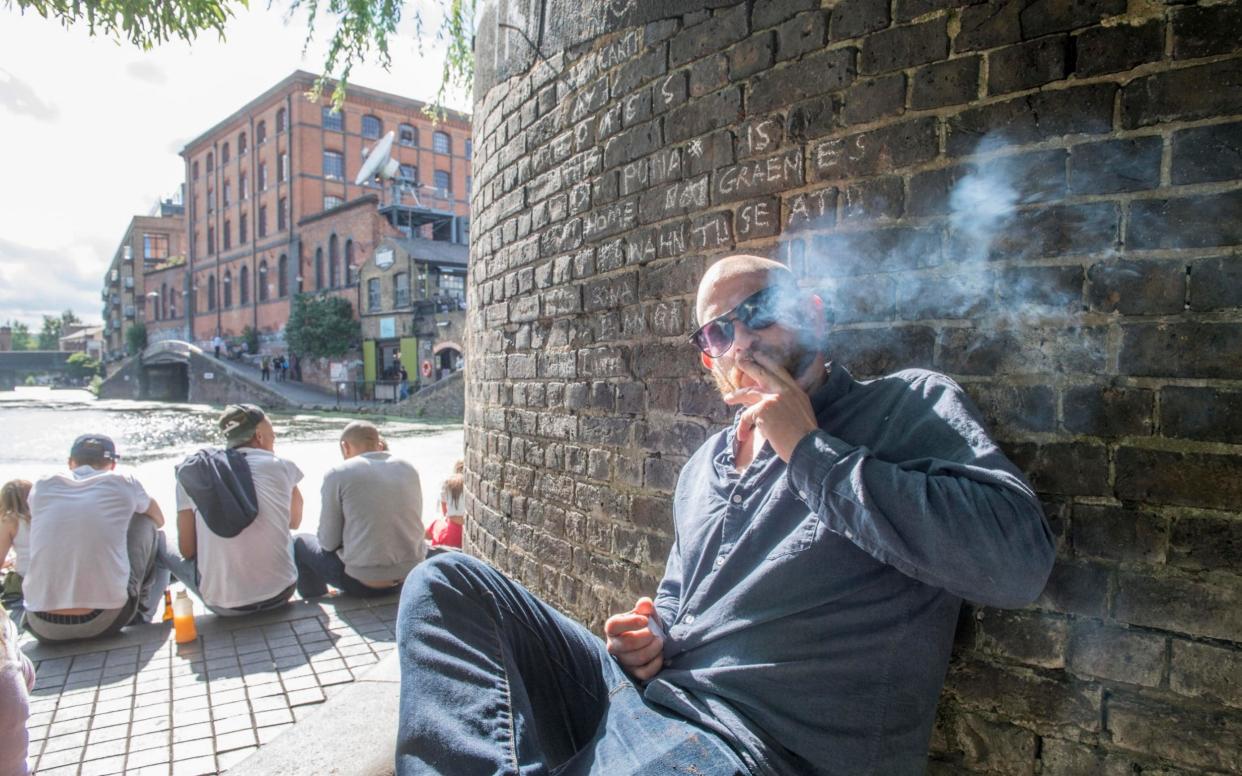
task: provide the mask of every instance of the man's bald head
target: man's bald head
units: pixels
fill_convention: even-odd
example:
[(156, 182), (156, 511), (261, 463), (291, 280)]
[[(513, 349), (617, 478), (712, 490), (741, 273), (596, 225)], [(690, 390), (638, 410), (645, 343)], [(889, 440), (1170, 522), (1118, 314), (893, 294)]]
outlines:
[[(729, 310), (733, 305), (730, 301), (736, 302), (753, 292), (772, 285), (787, 285), (791, 291), (796, 290), (796, 282), (792, 272), (782, 263), (754, 255), (739, 254), (724, 258), (709, 267), (699, 284), (696, 302), (696, 316), (699, 323), (705, 323), (713, 317), (710, 313), (721, 306)], [(732, 300), (738, 293), (743, 294), (738, 299)]]
[(385, 445), (378, 429), (374, 424), (366, 421), (352, 421), (344, 429), (341, 436), (341, 441), (358, 453), (367, 452), (373, 452), (385, 449)]

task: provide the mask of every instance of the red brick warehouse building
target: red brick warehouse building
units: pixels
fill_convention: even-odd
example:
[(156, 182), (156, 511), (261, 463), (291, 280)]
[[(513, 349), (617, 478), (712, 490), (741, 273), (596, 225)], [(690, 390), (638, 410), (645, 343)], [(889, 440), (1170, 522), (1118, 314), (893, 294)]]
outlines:
[[(329, 93), (318, 104), (305, 98), (316, 76), (298, 70), (186, 145), (182, 151), (186, 172), (186, 227), (189, 249), (191, 338), (202, 345), (218, 333), (238, 337), (248, 325), (260, 331), (264, 350), (281, 350), (292, 295), (301, 291), (336, 293), (357, 304), (357, 267), (367, 260), (375, 242), (374, 226), (358, 219), (354, 201), (369, 194), (381, 213), (407, 235), (464, 243), (468, 242), (471, 142), (469, 117), (451, 112), (437, 124), (423, 114), (423, 102), (354, 85), (348, 86), (342, 110), (333, 112)], [(383, 190), (375, 183), (356, 187), (353, 182), (368, 151), (390, 130), (396, 135), (392, 155), (401, 165), (397, 186)]]

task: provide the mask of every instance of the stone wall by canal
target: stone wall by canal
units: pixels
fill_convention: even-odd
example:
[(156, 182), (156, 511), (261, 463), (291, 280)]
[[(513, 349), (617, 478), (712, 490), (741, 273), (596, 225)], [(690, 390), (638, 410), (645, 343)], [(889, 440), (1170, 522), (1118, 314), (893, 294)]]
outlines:
[(1242, 772), (1242, 31), (1239, 3), (908, 0), (514, 1), (485, 4), (478, 41), (467, 396), (469, 546), (592, 626), (654, 589), (670, 545), (671, 494), (681, 463), (727, 416), (689, 345), (694, 289), (705, 266), (736, 250), (781, 258), (833, 305), (832, 354), (861, 378), (912, 365), (937, 369), (959, 380), (985, 412), (998, 439), (1039, 490), (1059, 539), (1059, 563), (1041, 600), (1022, 612), (966, 611), (932, 746), (936, 770), (1017, 773)]

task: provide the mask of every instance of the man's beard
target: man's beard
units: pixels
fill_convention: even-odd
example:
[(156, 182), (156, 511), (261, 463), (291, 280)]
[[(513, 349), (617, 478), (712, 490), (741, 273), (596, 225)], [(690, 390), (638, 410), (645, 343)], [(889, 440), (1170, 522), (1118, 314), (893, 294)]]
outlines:
[[(792, 347), (783, 353), (775, 353), (765, 348), (760, 348), (756, 351), (762, 353), (773, 360), (793, 377), (795, 381), (800, 380), (807, 371), (821, 355), (817, 352), (800, 344)], [(712, 377), (719, 392), (724, 396), (741, 388), (745, 373), (736, 363), (727, 370), (716, 365), (711, 371)]]

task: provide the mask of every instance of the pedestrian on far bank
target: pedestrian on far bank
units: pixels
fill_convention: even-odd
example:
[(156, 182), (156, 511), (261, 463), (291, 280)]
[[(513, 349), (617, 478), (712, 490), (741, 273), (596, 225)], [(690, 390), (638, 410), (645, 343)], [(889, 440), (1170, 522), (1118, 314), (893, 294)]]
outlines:
[(348, 423), (341, 435), (340, 448), (345, 460), (325, 473), (322, 488), (322, 509), (317, 536), (302, 534), (295, 538), (294, 554), (298, 569), (298, 590), (303, 599), (327, 595), (329, 584), (352, 596), (367, 597), (397, 592), (406, 576), (427, 555), (421, 516), (422, 498), (419, 474), (410, 462), (392, 455), (375, 425), (361, 420)]
[(253, 404), (227, 406), (218, 424), (227, 441), (227, 450), (207, 448), (194, 453), (177, 466), (178, 545), (180, 556), (167, 551), (161, 553), (160, 562), (201, 599), (208, 609), (220, 616), (238, 616), (286, 605), (293, 592), (297, 575), (291, 551), (291, 531), (301, 524), (303, 500), (297, 485), (304, 475), (295, 464), (274, 454), (275, 432), (265, 413)]
[(271, 373), (271, 358), (268, 356), (263, 356), (261, 360), (261, 381), (270, 381)]
[(426, 538), (433, 547), (462, 548), (462, 537), (464, 522), (464, 461), (459, 459), (454, 465), (454, 473), (447, 478), (442, 486), (439, 504), (441, 516), (429, 525), (426, 532)]
[(221, 358), (221, 352), (225, 345), (225, 342), (218, 332), (213, 339), (212, 343), (216, 360)]
[(287, 382), (289, 367), (288, 357), (282, 354), (278, 358), (278, 380), (281, 382)]

